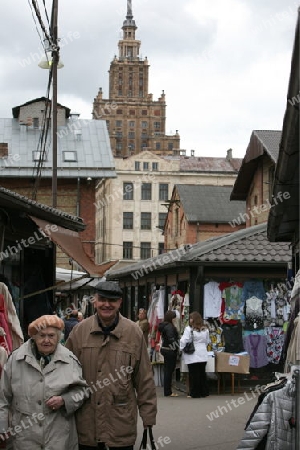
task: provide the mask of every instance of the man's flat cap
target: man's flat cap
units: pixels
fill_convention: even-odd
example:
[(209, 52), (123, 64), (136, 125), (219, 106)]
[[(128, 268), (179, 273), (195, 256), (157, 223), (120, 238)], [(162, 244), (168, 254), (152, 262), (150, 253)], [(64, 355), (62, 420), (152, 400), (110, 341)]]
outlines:
[(99, 282), (95, 287), (96, 292), (101, 296), (110, 299), (117, 299), (122, 298), (123, 294), (123, 292), (118, 283), (111, 281), (102, 281), (104, 282)]

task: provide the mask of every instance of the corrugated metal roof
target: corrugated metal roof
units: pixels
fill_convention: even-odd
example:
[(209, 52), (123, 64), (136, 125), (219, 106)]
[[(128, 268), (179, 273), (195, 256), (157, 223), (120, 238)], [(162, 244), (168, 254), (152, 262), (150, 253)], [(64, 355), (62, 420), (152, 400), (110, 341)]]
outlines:
[[(111, 150), (109, 137), (105, 121), (101, 120), (68, 119), (68, 126), (62, 127), (58, 127), (57, 152), (57, 157), (58, 177), (70, 178), (71, 177), (88, 177), (99, 178), (116, 177), (114, 160)], [(34, 173), (33, 166), (38, 163), (33, 161), (33, 154), (38, 148), (41, 130), (19, 124), (18, 119), (0, 119), (0, 143), (8, 143), (8, 158), (0, 158), (1, 177), (32, 177)], [(50, 130), (46, 147), (47, 151), (47, 159), (44, 163), (42, 173), (44, 177), (52, 177), (52, 161), (51, 130)], [(64, 152), (75, 152), (76, 158), (74, 162), (66, 160)]]
[(237, 218), (241, 218), (241, 224), (245, 222), (243, 214), (246, 212), (246, 203), (242, 201), (234, 202), (230, 202), (231, 186), (182, 185), (176, 185), (175, 187), (178, 192), (180, 201), (184, 210), (188, 222), (200, 222), (227, 223)]
[(156, 271), (163, 271), (167, 268), (176, 265), (182, 265), (187, 266), (191, 263), (208, 264), (212, 263), (230, 265), (235, 264), (252, 265), (263, 264), (282, 265), (290, 262), (292, 254), (288, 243), (273, 242), (269, 242), (267, 238), (267, 224), (265, 223), (231, 233), (220, 237), (216, 237), (191, 245), (187, 245), (180, 249), (166, 253), (157, 256), (120, 269), (111, 270), (107, 275), (107, 279), (117, 279), (131, 275), (134, 279), (138, 279)]

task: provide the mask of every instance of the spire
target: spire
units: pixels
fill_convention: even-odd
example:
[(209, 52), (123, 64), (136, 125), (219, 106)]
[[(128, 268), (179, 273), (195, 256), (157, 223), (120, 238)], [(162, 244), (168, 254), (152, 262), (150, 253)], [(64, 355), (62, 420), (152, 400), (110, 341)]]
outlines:
[(132, 0), (127, 0), (127, 14), (126, 19), (133, 19), (132, 8)]
[(132, 6), (132, 0), (127, 0), (127, 12), (126, 19), (123, 23), (123, 27), (126, 26), (131, 26), (136, 27), (135, 22), (133, 19)]

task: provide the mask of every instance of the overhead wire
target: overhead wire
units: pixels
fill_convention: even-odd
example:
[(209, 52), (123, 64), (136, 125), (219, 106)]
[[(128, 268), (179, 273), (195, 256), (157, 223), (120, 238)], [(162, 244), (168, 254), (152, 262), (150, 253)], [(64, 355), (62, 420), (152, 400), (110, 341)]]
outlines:
[(48, 86), (47, 86), (45, 106), (43, 117), (42, 127), (37, 148), (37, 151), (39, 155), (39, 158), (33, 169), (33, 173), (34, 185), (32, 195), (32, 199), (36, 200), (38, 188), (39, 188), (43, 165), (46, 160), (47, 152), (47, 144), (50, 145), (50, 142), (48, 142), (48, 135), (50, 124), (51, 111), (52, 103), (50, 100), (50, 92), (52, 81), (52, 67), (49, 71)]

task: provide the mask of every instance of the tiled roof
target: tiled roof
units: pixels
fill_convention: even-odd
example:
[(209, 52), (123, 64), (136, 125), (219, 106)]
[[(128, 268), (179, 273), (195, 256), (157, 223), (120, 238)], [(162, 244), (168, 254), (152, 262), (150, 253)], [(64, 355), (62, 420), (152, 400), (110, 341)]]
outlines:
[(182, 206), (184, 210), (186, 218), (188, 222), (199, 222), (206, 223), (210, 222), (219, 223), (227, 223), (237, 218), (241, 217), (241, 224), (245, 222), (243, 215), (246, 211), (246, 204), (242, 201), (230, 202), (230, 195), (232, 190), (232, 186), (217, 186), (195, 185), (178, 185), (176, 186)]
[(35, 216), (42, 219), (47, 219), (51, 221), (56, 218), (58, 221), (62, 221), (66, 223), (69, 229), (78, 230), (82, 230), (85, 228), (85, 224), (81, 218), (43, 204), (37, 202), (19, 194), (15, 192), (9, 190), (0, 186), (0, 206), (7, 206), (12, 208), (14, 206), (24, 211), (26, 214)]
[(198, 157), (180, 156), (180, 171), (185, 172), (230, 172), (238, 172), (239, 169), (242, 163), (242, 159), (238, 158), (232, 158), (230, 159), (218, 157)]
[(292, 253), (288, 243), (280, 242), (275, 243), (267, 240), (267, 223), (261, 224), (231, 233), (218, 238), (211, 239), (193, 245), (190, 249), (181, 259), (182, 261), (216, 262), (220, 263), (224, 262), (229, 263), (270, 263), (285, 263), (290, 262)]
[(237, 264), (247, 266), (262, 264), (273, 265), (284, 265), (290, 262), (292, 253), (288, 243), (269, 242), (266, 234), (267, 224), (265, 223), (228, 234), (220, 237), (212, 238), (206, 241), (199, 242), (193, 245), (187, 245), (180, 249), (163, 254), (122, 268), (109, 271), (107, 279), (116, 279), (132, 275), (135, 279), (157, 271), (164, 270), (175, 265), (187, 266), (191, 263), (198, 262), (203, 265), (213, 263), (229, 265)]
[(234, 184), (231, 195), (231, 200), (246, 200), (255, 173), (259, 162), (259, 158), (263, 156), (266, 153), (275, 165), (277, 161), (279, 152), (279, 147), (281, 136), (281, 131), (273, 130), (254, 130), (251, 135), (249, 143), (241, 166)]
[(258, 138), (261, 142), (267, 152), (274, 162), (276, 163), (278, 158), (280, 141), (281, 139), (281, 131), (277, 130), (254, 130), (253, 132)]
[[(58, 177), (71, 178), (85, 178), (83, 177), (101, 178), (116, 177), (114, 159), (111, 150), (107, 128), (105, 120), (95, 120), (67, 119), (67, 126), (62, 127), (58, 127), (57, 152), (57, 157)], [(33, 159), (33, 154), (38, 148), (41, 130), (19, 124), (18, 119), (0, 119), (0, 143), (8, 143), (8, 158), (0, 158), (1, 177), (34, 177), (34, 166), (38, 164)], [(52, 172), (51, 129), (50, 131), (46, 147), (47, 157), (43, 164), (42, 177), (52, 178)], [(75, 152), (78, 159), (74, 162), (64, 158), (65, 152)]]

